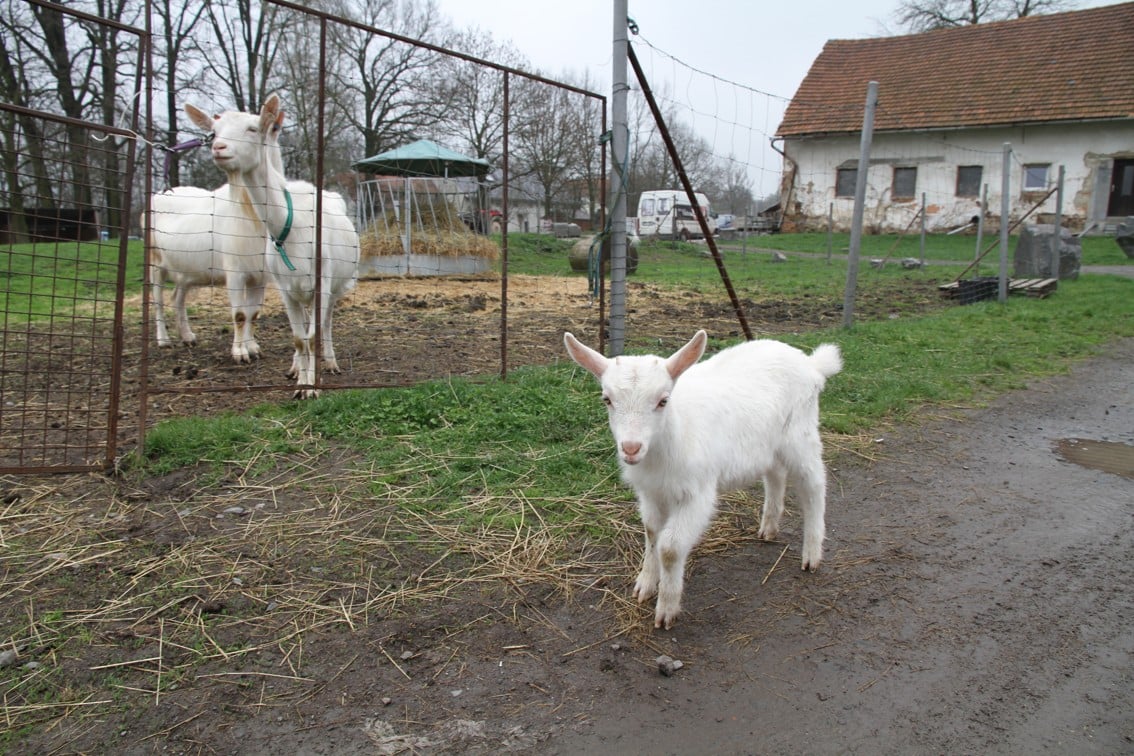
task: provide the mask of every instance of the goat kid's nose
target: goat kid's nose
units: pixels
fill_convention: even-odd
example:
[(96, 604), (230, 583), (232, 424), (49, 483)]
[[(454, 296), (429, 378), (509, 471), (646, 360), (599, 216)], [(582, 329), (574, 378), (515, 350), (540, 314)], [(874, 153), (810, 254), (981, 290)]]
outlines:
[(621, 442), (621, 451), (628, 457), (632, 458), (638, 455), (643, 445), (639, 442)]

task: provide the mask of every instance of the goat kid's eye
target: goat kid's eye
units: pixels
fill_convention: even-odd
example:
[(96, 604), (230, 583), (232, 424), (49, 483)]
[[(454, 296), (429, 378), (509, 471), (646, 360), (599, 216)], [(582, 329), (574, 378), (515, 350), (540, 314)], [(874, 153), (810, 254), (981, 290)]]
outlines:
[(657, 409), (661, 409), (665, 408), (668, 402), (669, 397), (662, 397), (657, 404)]

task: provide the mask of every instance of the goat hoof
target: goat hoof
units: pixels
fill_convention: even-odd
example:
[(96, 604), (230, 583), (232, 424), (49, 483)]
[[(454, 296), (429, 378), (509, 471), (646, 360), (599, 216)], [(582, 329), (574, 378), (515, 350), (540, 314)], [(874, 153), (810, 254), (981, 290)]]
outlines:
[(298, 400), (311, 399), (317, 399), (320, 391), (312, 389), (299, 389), (294, 392), (293, 398)]

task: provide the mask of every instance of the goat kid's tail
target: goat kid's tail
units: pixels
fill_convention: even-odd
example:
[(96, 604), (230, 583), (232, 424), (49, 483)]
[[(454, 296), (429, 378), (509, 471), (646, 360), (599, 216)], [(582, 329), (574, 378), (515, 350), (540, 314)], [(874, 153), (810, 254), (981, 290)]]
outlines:
[(826, 378), (830, 377), (841, 371), (843, 363), (838, 345), (832, 344), (821, 344), (812, 353), (809, 358), (813, 366)]

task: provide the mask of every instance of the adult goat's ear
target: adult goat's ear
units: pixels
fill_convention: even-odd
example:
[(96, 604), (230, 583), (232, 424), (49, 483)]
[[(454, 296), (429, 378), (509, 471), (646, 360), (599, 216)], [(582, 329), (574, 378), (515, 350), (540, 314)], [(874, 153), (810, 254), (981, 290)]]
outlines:
[(576, 363), (587, 370), (600, 380), (609, 363), (608, 359), (598, 352), (582, 344), (569, 332), (564, 333), (564, 344), (569, 355)]
[(262, 107), (260, 115), (260, 131), (265, 134), (269, 132), (277, 122), (282, 122), (283, 115), (281, 103), (278, 95), (273, 93), (267, 99)]
[(206, 131), (212, 131), (213, 125), (213, 120), (202, 111), (191, 104), (186, 103), (184, 107), (185, 112), (196, 126)]
[(704, 353), (707, 343), (707, 333), (703, 330), (699, 330), (690, 341), (666, 360), (666, 370), (674, 380), (700, 359)]

